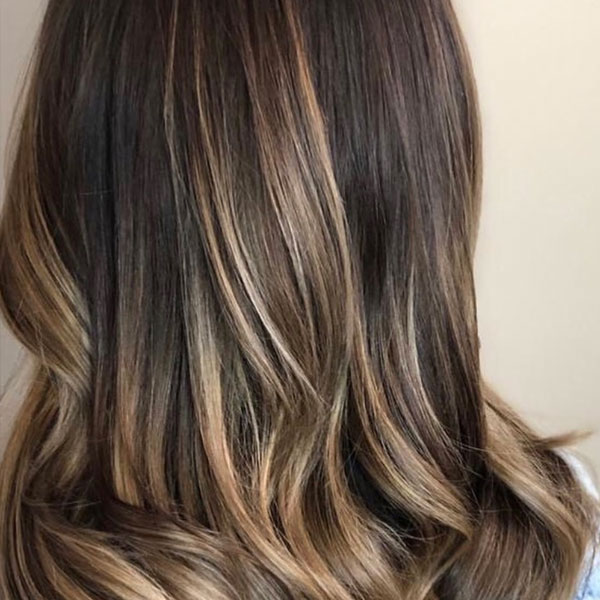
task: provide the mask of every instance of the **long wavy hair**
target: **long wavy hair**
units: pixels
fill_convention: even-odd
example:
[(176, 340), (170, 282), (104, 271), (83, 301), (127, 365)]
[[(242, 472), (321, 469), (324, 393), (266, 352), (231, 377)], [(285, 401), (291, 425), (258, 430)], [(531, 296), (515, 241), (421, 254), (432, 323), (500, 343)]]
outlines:
[(555, 448), (566, 441), (536, 435), (482, 383), (473, 280), (473, 258), (480, 201), (480, 133), (476, 94), (467, 53), (450, 0), (49, 0), (22, 107), (0, 236), (0, 304), (11, 329), (35, 358), (35, 373), (2, 463), (0, 491), (0, 593), (10, 600), (563, 600), (573, 594), (596, 523), (596, 509)]

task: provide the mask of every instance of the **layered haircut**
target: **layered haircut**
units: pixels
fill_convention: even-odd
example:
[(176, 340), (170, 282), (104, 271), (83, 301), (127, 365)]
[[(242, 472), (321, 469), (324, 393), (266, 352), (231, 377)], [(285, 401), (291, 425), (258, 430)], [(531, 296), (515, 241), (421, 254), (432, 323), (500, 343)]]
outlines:
[(476, 94), (467, 53), (449, 0), (49, 0), (21, 111), (0, 236), (0, 303), (10, 327), (35, 358), (35, 372), (0, 470), (0, 592), (9, 600), (564, 600), (573, 594), (596, 523), (596, 510), (555, 448), (565, 440), (538, 437), (482, 383), (472, 269), (480, 200), (480, 135)]

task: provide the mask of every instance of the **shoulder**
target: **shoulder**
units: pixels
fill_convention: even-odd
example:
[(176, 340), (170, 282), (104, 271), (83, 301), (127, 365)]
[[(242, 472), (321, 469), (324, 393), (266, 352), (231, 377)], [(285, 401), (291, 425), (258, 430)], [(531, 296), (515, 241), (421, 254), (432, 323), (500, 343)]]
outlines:
[[(600, 547), (600, 530), (598, 533), (598, 545), (596, 549), (591, 547), (589, 555), (582, 571), (582, 579), (579, 590), (574, 600), (600, 600), (600, 556), (598, 553), (598, 547)], [(590, 471), (580, 459), (570, 452), (561, 452), (561, 456), (566, 460), (574, 474), (581, 482), (590, 495), (600, 500), (600, 494), (598, 488), (594, 482)]]
[(590, 570), (586, 573), (579, 590), (574, 600), (600, 600), (600, 562), (596, 556), (595, 563)]

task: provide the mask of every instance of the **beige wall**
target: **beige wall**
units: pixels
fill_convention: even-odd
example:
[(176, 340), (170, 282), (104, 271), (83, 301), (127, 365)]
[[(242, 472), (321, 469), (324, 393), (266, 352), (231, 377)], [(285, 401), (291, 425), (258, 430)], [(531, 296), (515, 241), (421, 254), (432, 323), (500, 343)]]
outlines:
[[(470, 44), (481, 94), (485, 142), (484, 204), (477, 261), (477, 280), (484, 372), (508, 400), (521, 409), (533, 424), (551, 433), (570, 428), (600, 428), (600, 129), (600, 2), (593, 0), (455, 0)], [(15, 96), (16, 83), (36, 27), (42, 0), (2, 0), (0, 52), (1, 80), (1, 147), (5, 143), (8, 119)], [(16, 346), (3, 331), (0, 338), (1, 382), (6, 382)], [(581, 447), (600, 469), (600, 435), (595, 435)], [(0, 408), (0, 438), (12, 411), (6, 404)]]
[[(533, 424), (553, 433), (569, 428), (600, 428), (600, 3), (596, 0), (455, 0), (469, 42), (481, 96), (484, 137), (484, 201), (476, 267), (483, 370), (507, 400), (520, 408)], [(600, 436), (596, 434), (581, 446), (600, 472)]]

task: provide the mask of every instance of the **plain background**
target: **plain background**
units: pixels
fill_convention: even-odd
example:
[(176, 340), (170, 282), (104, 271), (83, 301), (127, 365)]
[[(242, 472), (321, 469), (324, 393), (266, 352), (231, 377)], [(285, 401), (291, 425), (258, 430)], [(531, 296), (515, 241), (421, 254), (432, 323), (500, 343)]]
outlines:
[[(552, 434), (570, 429), (600, 429), (600, 141), (600, 0), (455, 0), (471, 51), (480, 92), (484, 133), (484, 196), (476, 268), (483, 373), (505, 399), (517, 407), (534, 427)], [(11, 114), (44, 4), (43, 0), (0, 0), (0, 143), (2, 164), (6, 161), (5, 147)], [(6, 385), (20, 350), (4, 328), (0, 332), (0, 385)], [(3, 444), (18, 401), (13, 390), (0, 406), (0, 449)], [(596, 434), (581, 445), (581, 449), (600, 472), (600, 435)]]

